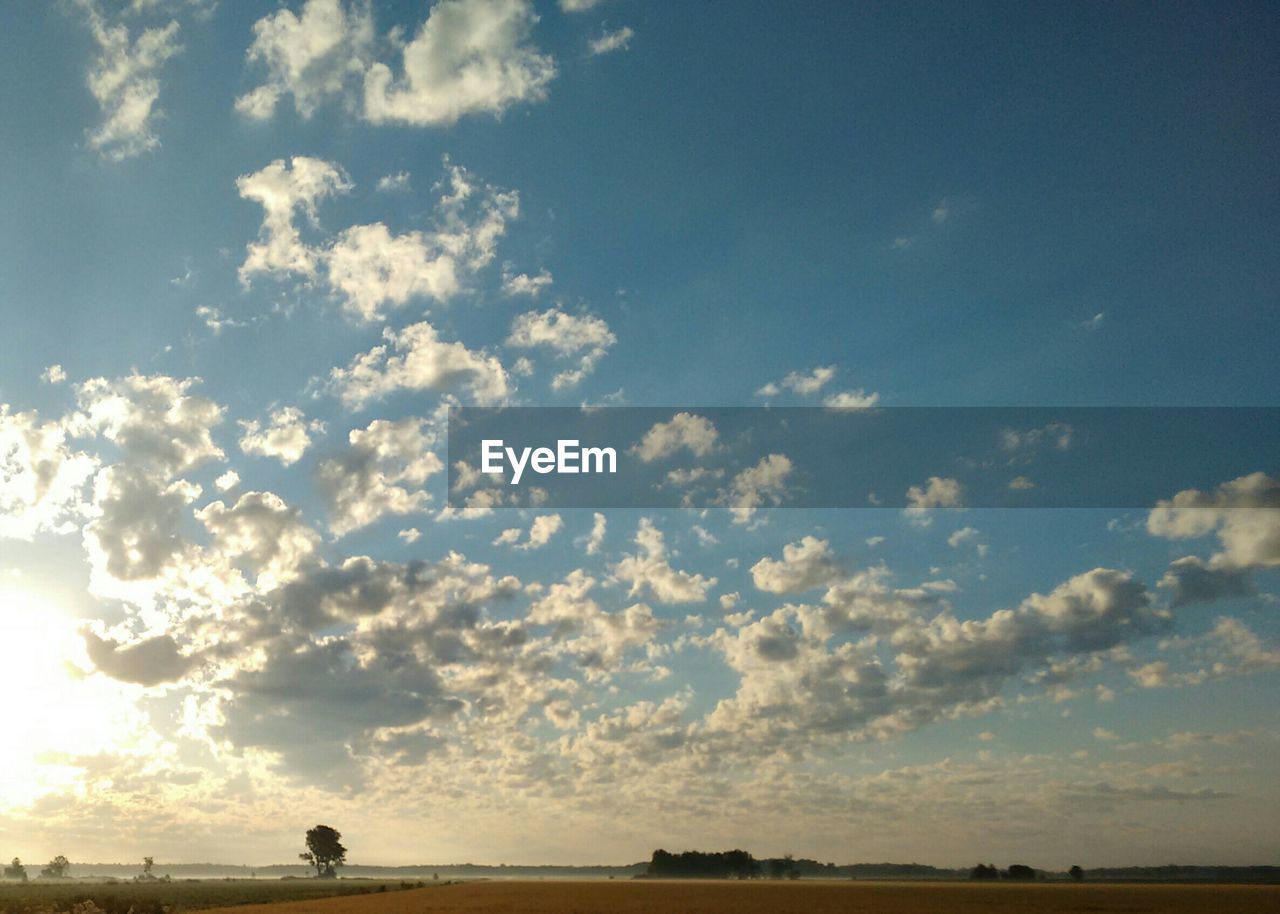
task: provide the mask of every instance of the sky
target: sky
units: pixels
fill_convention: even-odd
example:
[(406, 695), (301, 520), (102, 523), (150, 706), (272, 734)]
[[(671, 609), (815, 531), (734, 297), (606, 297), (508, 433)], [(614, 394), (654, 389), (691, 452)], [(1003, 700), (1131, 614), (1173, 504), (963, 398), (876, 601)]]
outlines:
[[(1278, 407), (1280, 23), (1269, 4), (667, 4), (630, 0), (289, 1), (61, 0), (0, 11), (0, 569), (0, 858), (282, 863), (317, 821), (339, 828), (355, 863), (632, 863), (656, 849), (731, 848), (828, 860), (1066, 866), (1272, 863), (1279, 843), (1280, 465), (1265, 461), (1167, 491), (1138, 509), (992, 509), (966, 504), (963, 474), (942, 463), (880, 509), (771, 509), (788, 468), (762, 463), (724, 507), (530, 509), (447, 488), (449, 406), (671, 407), (635, 447), (687, 482), (719, 445), (711, 407)], [(1084, 436), (1050, 421), (991, 444), (1025, 487)]]

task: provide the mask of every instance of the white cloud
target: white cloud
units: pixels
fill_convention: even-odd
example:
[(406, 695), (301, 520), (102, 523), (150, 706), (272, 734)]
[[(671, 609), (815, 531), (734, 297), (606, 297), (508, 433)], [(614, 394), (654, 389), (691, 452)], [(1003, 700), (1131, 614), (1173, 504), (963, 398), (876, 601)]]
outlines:
[(535, 298), (546, 288), (550, 287), (554, 281), (552, 275), (544, 269), (534, 276), (526, 274), (514, 274), (504, 268), (502, 280), (502, 289), (505, 295), (509, 296), (524, 295)]
[(537, 18), (528, 0), (437, 0), (416, 35), (403, 46), (403, 74), (398, 80), (387, 65), (375, 62), (366, 72), (364, 87), (364, 117), (374, 123), (397, 122), (420, 126), (450, 125), (466, 114), (483, 113), (499, 115), (516, 103), (541, 101), (556, 70), (554, 60), (529, 44), (530, 33)]
[(254, 119), (267, 119), (273, 115), (280, 100), (287, 95), (292, 97), (295, 108), (304, 118), (310, 118), (316, 109), (328, 96), (341, 95), (362, 78), (370, 58), (374, 37), (373, 17), (369, 2), (355, 2), (349, 8), (340, 0), (306, 0), (299, 15), (286, 8), (258, 20), (253, 27), (254, 39), (247, 53), (249, 62), (266, 66), (266, 82), (235, 100), (237, 112)]
[(563, 526), (563, 520), (559, 514), (550, 514), (536, 517), (532, 523), (527, 537), (524, 542), (520, 542), (522, 531), (518, 528), (506, 529), (493, 541), (493, 545), (509, 545), (524, 551), (535, 550), (545, 546), (551, 539)]
[(904, 513), (914, 523), (920, 526), (927, 526), (933, 522), (929, 510), (939, 508), (956, 508), (962, 506), (963, 487), (956, 479), (933, 476), (929, 478), (924, 486), (910, 486), (906, 494), (908, 505)]
[(663, 535), (648, 518), (642, 518), (634, 541), (641, 549), (637, 554), (625, 556), (612, 570), (616, 578), (630, 584), (629, 595), (633, 597), (647, 591), (659, 602), (667, 604), (701, 602), (706, 599), (707, 591), (717, 583), (717, 579), (674, 569), (669, 563)]
[(300, 511), (287, 505), (280, 497), (270, 492), (245, 492), (232, 507), (219, 500), (196, 512), (196, 516), (213, 537), (215, 549), (228, 560), (244, 562), (256, 579), (257, 586), (263, 590), (270, 590), (297, 577), (300, 566), (314, 552), (320, 537), (302, 521)]
[(53, 385), (62, 383), (68, 378), (66, 373), (61, 364), (54, 364), (47, 367), (40, 377), (42, 382)]
[(401, 171), (394, 174), (390, 174), (380, 177), (376, 183), (375, 188), (379, 193), (393, 193), (408, 192), (411, 188), (411, 174), (406, 171)]
[(616, 30), (604, 33), (598, 37), (589, 40), (588, 46), (589, 52), (592, 56), (598, 56), (620, 50), (625, 50), (629, 48), (629, 44), (634, 35), (634, 30), (627, 25)]
[(593, 515), (593, 525), (586, 542), (586, 554), (591, 555), (598, 554), (603, 544), (607, 529), (607, 520), (604, 514), (595, 511)]
[(879, 394), (875, 392), (868, 392), (860, 388), (859, 389), (834, 393), (824, 398), (823, 405), (828, 408), (833, 409), (850, 410), (867, 409), (873, 407), (879, 400)]
[(246, 285), (255, 274), (299, 275), (313, 280), (322, 266), (327, 287), (341, 298), (345, 311), (366, 322), (381, 319), (387, 307), (401, 307), (417, 296), (443, 303), (460, 292), (466, 280), (493, 260), (498, 240), (505, 234), (507, 222), (519, 215), (519, 194), (475, 181), (463, 167), (446, 163), (446, 175), (434, 215), (435, 228), (394, 234), (383, 222), (350, 226), (322, 244), (305, 244), (294, 219), (299, 211), (316, 225), (316, 202), (327, 195), (349, 190), (351, 186), (339, 166), (316, 159), (295, 156), (289, 168), (279, 159), (259, 172), (241, 177), (237, 182), (242, 197), (258, 201), (264, 208), (264, 222), (257, 242), (250, 244), (239, 276)]
[(293, 219), (299, 211), (313, 224), (317, 222), (316, 203), (325, 196), (348, 191), (352, 186), (343, 171), (336, 165), (313, 157), (294, 156), (287, 165), (283, 160), (276, 160), (258, 172), (238, 177), (236, 184), (241, 197), (258, 202), (264, 208), (264, 221), (257, 240), (246, 247), (246, 258), (239, 271), (241, 282), (246, 283), (256, 273), (296, 273), (308, 278), (314, 277), (320, 252), (303, 242)]
[(587, 11), (598, 5), (603, 0), (559, 0), (560, 9), (564, 12), (569, 13), (574, 13)]
[(224, 458), (223, 451), (213, 443), (211, 432), (222, 420), (223, 408), (211, 400), (190, 393), (191, 388), (200, 382), (198, 378), (178, 379), (162, 375), (132, 375), (115, 380), (97, 378), (86, 381), (77, 388), (79, 412), (70, 422), (77, 434), (100, 433), (120, 448), (128, 460), (137, 464), (155, 466), (167, 475), (183, 473), (208, 460)]
[(339, 537), (370, 524), (387, 514), (405, 514), (422, 510), (431, 498), (421, 487), (428, 478), (441, 470), (444, 466), (432, 447), (437, 443), (421, 418), (409, 417), (401, 420), (375, 420), (364, 429), (354, 429), (348, 435), (350, 447), (342, 454), (321, 462), (317, 468), (317, 481), (330, 509), (330, 530)]
[(325, 431), (324, 423), (317, 421), (307, 422), (302, 411), (295, 407), (287, 407), (271, 412), (270, 420), (265, 426), (257, 420), (240, 420), (243, 433), (238, 443), (244, 454), (277, 458), (285, 467), (297, 462), (311, 445), (311, 434)]
[(783, 546), (783, 559), (777, 560), (767, 557), (760, 559), (751, 569), (753, 581), (757, 588), (766, 592), (778, 594), (796, 593), (824, 586), (832, 582), (839, 573), (839, 567), (830, 549), (829, 542), (812, 536), (805, 536), (800, 541)]
[(775, 396), (784, 388), (790, 390), (798, 395), (805, 396), (817, 393), (836, 376), (837, 366), (820, 366), (807, 373), (793, 371), (789, 373), (779, 382), (771, 382), (765, 385), (756, 392), (756, 396), (765, 397)]
[(206, 327), (216, 335), (220, 334), (225, 329), (242, 327), (246, 326), (246, 322), (228, 317), (220, 308), (204, 305), (200, 305), (195, 310), (196, 315)]
[(733, 515), (734, 524), (747, 524), (753, 516), (756, 508), (779, 505), (787, 492), (786, 481), (793, 469), (790, 459), (783, 454), (770, 454), (762, 459), (754, 466), (739, 472), (731, 481), (728, 491), (721, 494)]
[(60, 422), (41, 423), (34, 412), (11, 413), (7, 404), (0, 404), (0, 538), (31, 539), (41, 531), (68, 532), (75, 528), (75, 521), (83, 512), (84, 485), (97, 467), (97, 461), (87, 454), (74, 451), (68, 446), (66, 430)]
[(704, 417), (686, 412), (679, 412), (670, 421), (657, 423), (648, 430), (639, 443), (632, 448), (639, 458), (646, 463), (667, 458), (681, 449), (686, 449), (695, 456), (702, 457), (714, 450), (719, 434), (712, 422)]
[(109, 23), (94, 0), (80, 0), (99, 51), (88, 72), (88, 86), (103, 114), (103, 123), (87, 135), (90, 147), (105, 157), (117, 161), (141, 154), (158, 146), (159, 141), (152, 132), (151, 122), (158, 112), (155, 105), (160, 93), (160, 86), (155, 74), (163, 64), (182, 49), (178, 41), (179, 24), (174, 20), (161, 27), (144, 29), (132, 40), (126, 25)]
[(1152, 535), (1175, 540), (1195, 538), (1215, 534), (1222, 548), (1209, 559), (1208, 568), (1216, 570), (1241, 570), (1280, 567), (1280, 494), (1280, 481), (1260, 471), (1222, 484), (1212, 491), (1187, 490), (1177, 493), (1172, 499), (1159, 501), (1147, 517), (1147, 530)]
[(508, 374), (497, 358), (482, 351), (469, 350), (460, 342), (440, 341), (437, 331), (429, 323), (420, 322), (397, 332), (389, 328), (382, 333), (386, 343), (359, 355), (345, 368), (333, 368), (330, 378), (332, 387), (347, 406), (360, 409), (370, 400), (379, 399), (399, 390), (425, 391), (466, 390), (478, 404), (501, 403), (510, 393)]
[(604, 320), (591, 314), (576, 316), (555, 308), (542, 312), (531, 311), (517, 316), (513, 321), (506, 345), (512, 348), (548, 348), (561, 359), (578, 356), (578, 368), (560, 372), (553, 378), (552, 387), (557, 390), (577, 384), (594, 369), (596, 364), (617, 340)]

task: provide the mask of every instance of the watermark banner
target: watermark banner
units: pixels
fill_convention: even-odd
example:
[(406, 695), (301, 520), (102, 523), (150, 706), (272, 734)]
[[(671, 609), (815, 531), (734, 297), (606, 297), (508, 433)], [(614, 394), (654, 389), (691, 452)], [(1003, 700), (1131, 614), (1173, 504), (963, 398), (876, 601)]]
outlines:
[[(456, 509), (496, 507), (596, 508), (726, 508), (742, 514), (773, 507), (814, 508), (1147, 508), (1187, 490), (1210, 490), (1223, 481), (1280, 469), (1280, 408), (1065, 408), (1031, 407), (967, 408), (565, 407), (454, 407), (448, 421), (449, 504)], [(1263, 493), (1253, 506), (1280, 507), (1280, 491)]]

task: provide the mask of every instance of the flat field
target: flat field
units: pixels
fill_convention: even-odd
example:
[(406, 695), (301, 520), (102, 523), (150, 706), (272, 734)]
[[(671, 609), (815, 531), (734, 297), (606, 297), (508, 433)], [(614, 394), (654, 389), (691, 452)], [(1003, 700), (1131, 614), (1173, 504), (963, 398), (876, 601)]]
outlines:
[(210, 879), (202, 880), (139, 883), (125, 882), (113, 883), (83, 880), (0, 882), (0, 914), (40, 914), (44, 912), (68, 912), (73, 905), (90, 900), (106, 914), (144, 914), (250, 905), (266, 905), (275, 903), (337, 896), (400, 891), (404, 887), (415, 888), (422, 883), (393, 880), (233, 880)]
[(1277, 914), (1280, 910), (1280, 886), (1061, 884), (880, 883), (803, 881), (794, 883), (703, 881), (627, 881), (505, 881), (460, 883), (402, 892), (238, 908), (226, 914), (935, 914), (1001, 912), (1012, 914), (1111, 914)]

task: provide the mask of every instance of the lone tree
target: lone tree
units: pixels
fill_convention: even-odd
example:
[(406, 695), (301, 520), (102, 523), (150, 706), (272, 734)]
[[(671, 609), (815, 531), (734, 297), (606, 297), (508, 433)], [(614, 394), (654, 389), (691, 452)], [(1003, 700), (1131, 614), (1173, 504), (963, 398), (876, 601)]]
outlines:
[(62, 855), (58, 855), (42, 870), (41, 876), (47, 878), (55, 878), (60, 879), (65, 877), (70, 865), (68, 859)]
[(1076, 881), (1082, 881), (1084, 877), (1084, 872), (1081, 867), (1077, 865), (1072, 865), (1069, 870), (1069, 874), (1070, 878)]
[(16, 879), (26, 883), (28, 878), (26, 870), (18, 857), (12, 859), (12, 864), (4, 869), (4, 877), (10, 879)]
[(306, 840), (307, 852), (299, 854), (299, 858), (316, 867), (318, 878), (336, 876), (335, 868), (345, 864), (347, 851), (340, 842), (341, 834), (336, 830), (326, 825), (318, 825), (306, 831)]

